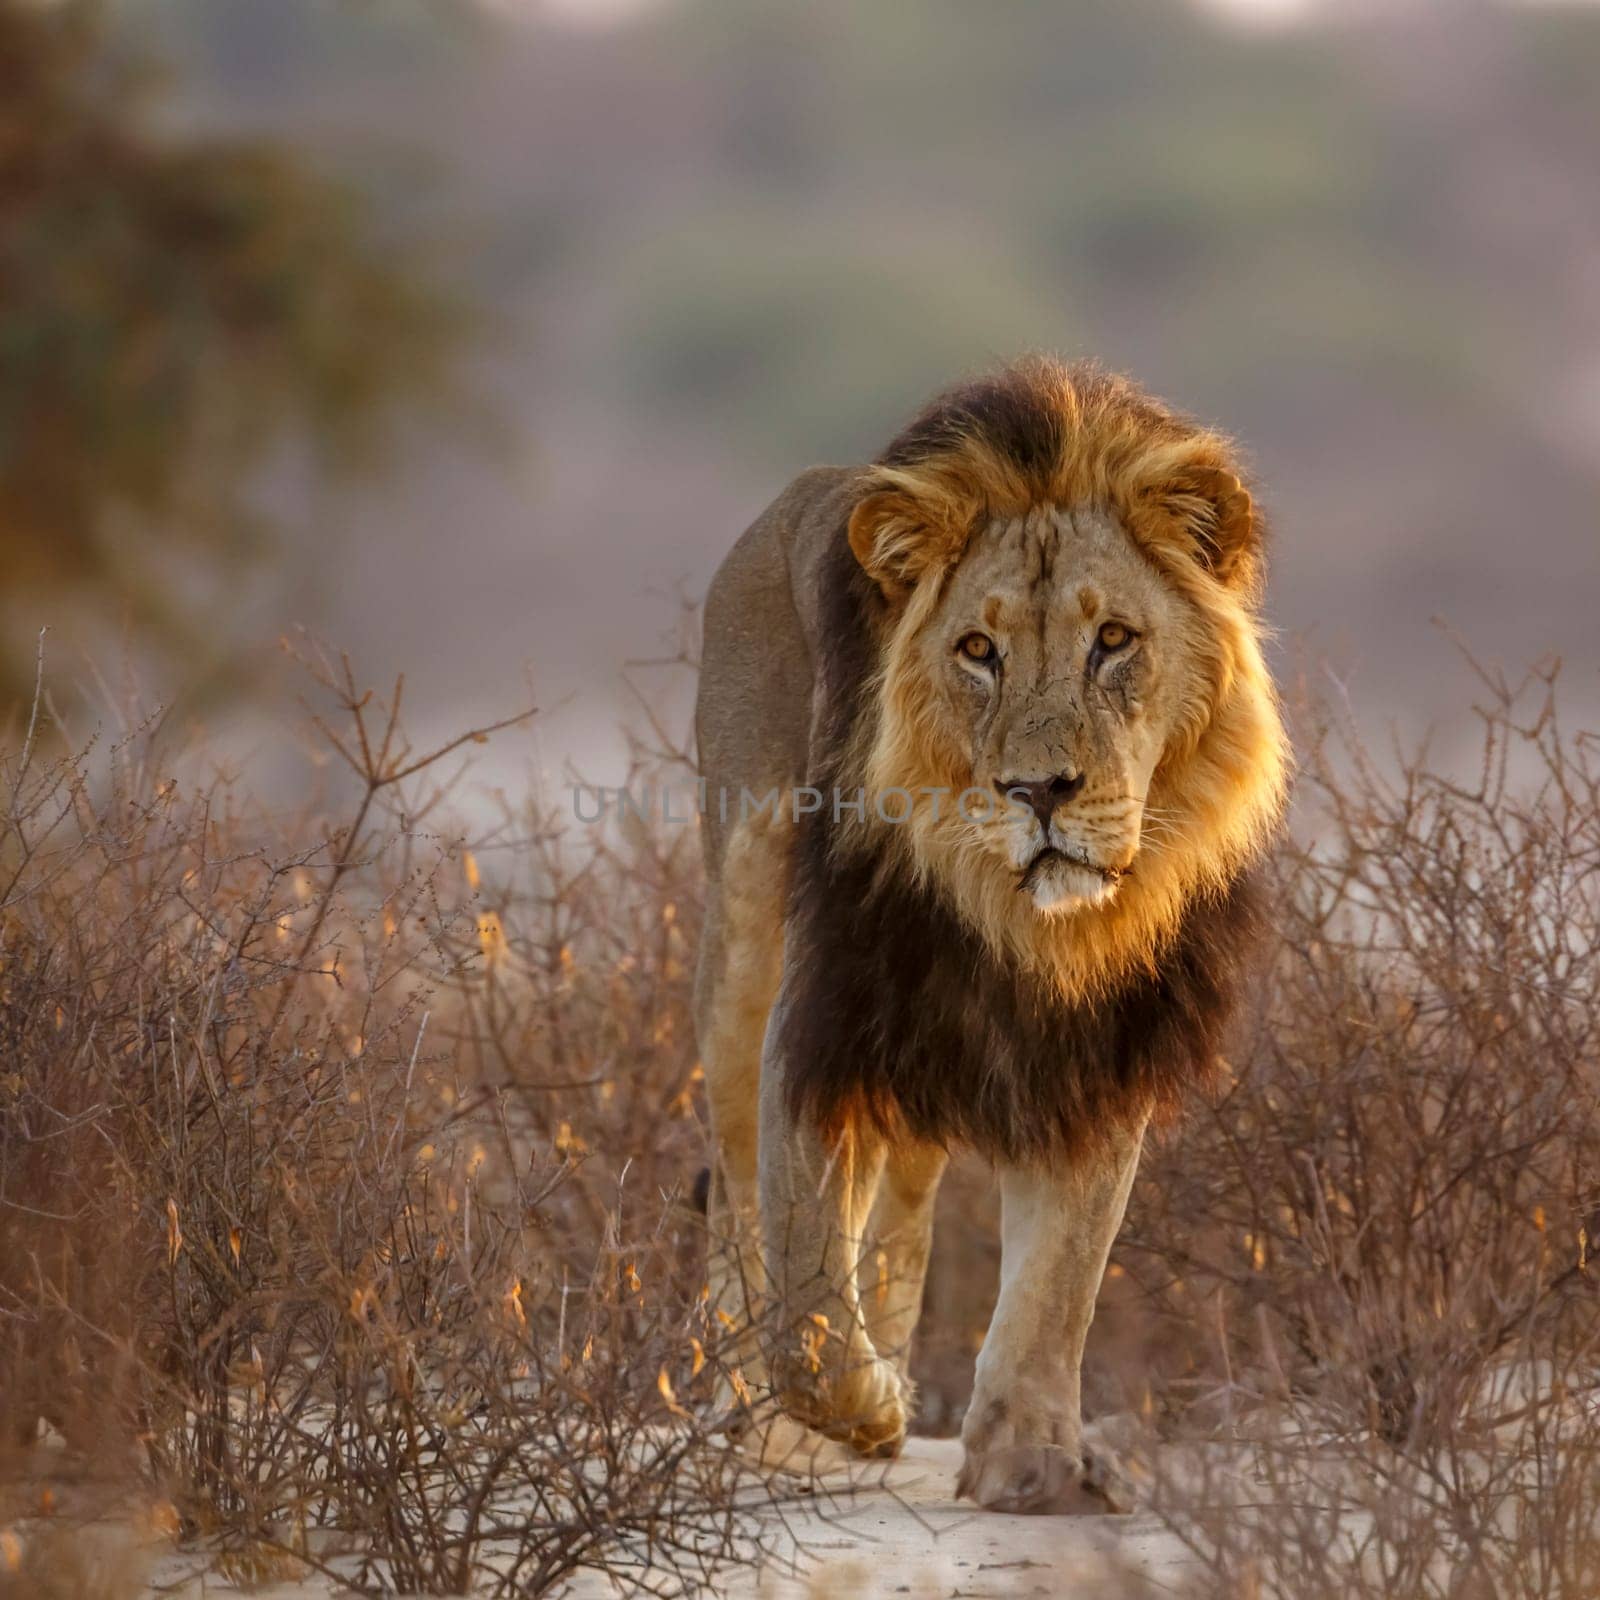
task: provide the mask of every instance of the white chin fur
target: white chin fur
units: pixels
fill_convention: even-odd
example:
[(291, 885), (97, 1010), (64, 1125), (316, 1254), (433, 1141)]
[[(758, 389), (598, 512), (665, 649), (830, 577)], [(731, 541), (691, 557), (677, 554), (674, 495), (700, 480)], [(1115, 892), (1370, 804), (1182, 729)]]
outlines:
[(1117, 883), (1100, 873), (1065, 860), (1057, 859), (1047, 863), (1028, 889), (1037, 910), (1043, 914), (1064, 914), (1081, 908), (1105, 905), (1115, 896)]

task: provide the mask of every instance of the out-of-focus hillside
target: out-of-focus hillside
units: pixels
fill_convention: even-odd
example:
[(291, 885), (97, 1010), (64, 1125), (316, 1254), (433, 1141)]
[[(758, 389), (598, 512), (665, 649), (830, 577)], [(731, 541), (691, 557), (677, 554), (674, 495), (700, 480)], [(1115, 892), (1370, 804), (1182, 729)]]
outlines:
[(547, 756), (593, 755), (612, 720), (619, 663), (656, 652), (677, 582), (699, 592), (724, 548), (790, 473), (813, 461), (867, 456), (934, 384), (1030, 344), (1097, 356), (1245, 438), (1279, 529), (1272, 606), (1291, 655), (1302, 639), (1347, 671), (1357, 708), (1415, 725), (1458, 699), (1456, 659), (1429, 619), (1444, 615), (1479, 651), (1515, 664), (1562, 652), (1579, 708), (1600, 702), (1600, 632), (1593, 625), (1600, 488), (1600, 195), (1592, 176), (1600, 135), (1600, 9), (1422, 4), (1245, 33), (1178, 3), (868, 6), (674, 3), (604, 29), (447, 5), (340, 6), (325, 0), (124, 0), (122, 30), (175, 62), (174, 120), (273, 132), (360, 179), (384, 204), (400, 239), (425, 239), (519, 336), (489, 357), (515, 443), (511, 468), (416, 432), (400, 474), (382, 494), (331, 505), (283, 481), (295, 618), (249, 613), (252, 629), (302, 619), (351, 644), (376, 670), (406, 662), (420, 707), (452, 722), (497, 706), (527, 663), (545, 705), (580, 694), (545, 726)]

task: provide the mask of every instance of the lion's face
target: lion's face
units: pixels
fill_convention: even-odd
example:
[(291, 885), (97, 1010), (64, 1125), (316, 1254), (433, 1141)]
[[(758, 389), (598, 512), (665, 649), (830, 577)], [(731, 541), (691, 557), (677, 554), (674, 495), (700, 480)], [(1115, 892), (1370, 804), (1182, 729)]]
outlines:
[(1195, 611), (1144, 558), (1112, 515), (1102, 511), (1043, 508), (1024, 517), (992, 522), (972, 539), (933, 607), (919, 621), (899, 668), (925, 674), (927, 692), (920, 697), (932, 742), (957, 756), (967, 782), (992, 802), (986, 818), (974, 795), (962, 809), (973, 816), (971, 846), (996, 858), (1042, 914), (1108, 902), (1156, 824), (1145, 812), (1151, 780), (1186, 705), (1205, 692), (1205, 666)]

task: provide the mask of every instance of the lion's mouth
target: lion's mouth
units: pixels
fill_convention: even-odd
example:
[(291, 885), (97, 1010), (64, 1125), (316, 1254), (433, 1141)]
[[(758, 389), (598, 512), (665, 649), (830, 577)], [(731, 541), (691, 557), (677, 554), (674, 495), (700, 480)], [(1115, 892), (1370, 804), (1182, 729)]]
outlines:
[(1025, 894), (1033, 894), (1056, 863), (1067, 865), (1096, 875), (1110, 888), (1115, 887), (1132, 869), (1103, 866), (1090, 860), (1086, 854), (1071, 853), (1048, 845), (1041, 848), (1019, 875), (1018, 891)]

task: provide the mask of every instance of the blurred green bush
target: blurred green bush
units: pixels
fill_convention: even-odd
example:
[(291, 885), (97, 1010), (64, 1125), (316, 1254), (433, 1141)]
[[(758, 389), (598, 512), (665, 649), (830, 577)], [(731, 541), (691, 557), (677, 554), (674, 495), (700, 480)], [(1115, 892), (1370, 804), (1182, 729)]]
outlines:
[[(111, 44), (105, 7), (88, 0), (46, 6), (0, 0), (0, 536), (8, 597), (45, 590), (83, 604), (111, 601), (148, 635), (189, 650), (206, 639), (165, 558), (177, 553), (209, 563), (235, 560), (259, 547), (265, 526), (257, 490), (263, 470), (295, 449), (333, 478), (367, 475), (380, 465), (396, 414), (406, 402), (453, 406), (464, 399), (458, 365), (473, 320), (464, 306), (409, 255), (384, 237), (364, 197), (268, 139), (177, 131), (163, 122), (160, 79)], [(32, 681), (32, 660), (0, 655), (0, 705)]]

